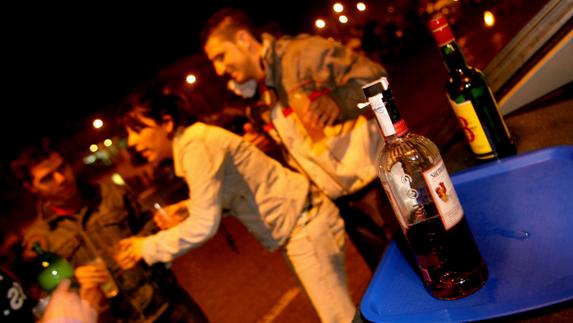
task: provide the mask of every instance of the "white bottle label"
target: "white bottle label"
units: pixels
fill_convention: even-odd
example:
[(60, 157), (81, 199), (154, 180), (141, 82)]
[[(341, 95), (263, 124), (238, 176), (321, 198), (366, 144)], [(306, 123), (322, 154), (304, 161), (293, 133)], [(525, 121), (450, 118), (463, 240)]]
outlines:
[(382, 129), (384, 136), (387, 137), (396, 133), (391, 119), (385, 106), (383, 102), (383, 95), (380, 93), (368, 98), (369, 102), (374, 113)]
[(444, 163), (441, 158), (437, 164), (422, 173), (424, 179), (431, 197), (435, 204), (446, 230), (448, 230), (459, 222), (463, 216), (463, 210), (460, 203)]

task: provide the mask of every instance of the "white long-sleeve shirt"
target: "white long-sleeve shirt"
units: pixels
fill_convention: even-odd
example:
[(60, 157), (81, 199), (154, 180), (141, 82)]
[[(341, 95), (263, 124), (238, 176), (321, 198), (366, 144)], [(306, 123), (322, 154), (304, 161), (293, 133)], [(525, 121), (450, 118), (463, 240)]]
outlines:
[(308, 180), (302, 175), (289, 170), (238, 136), (224, 129), (197, 122), (185, 129), (179, 131), (173, 141), (175, 174), (186, 179), (192, 197), (188, 202), (189, 217), (176, 226), (146, 238), (143, 243), (143, 257), (146, 263), (168, 262), (190, 249), (198, 246), (214, 236), (221, 220), (222, 209), (227, 209), (240, 220), (255, 237), (269, 250), (274, 250), (286, 241), (295, 225), (305, 204), (309, 189)]

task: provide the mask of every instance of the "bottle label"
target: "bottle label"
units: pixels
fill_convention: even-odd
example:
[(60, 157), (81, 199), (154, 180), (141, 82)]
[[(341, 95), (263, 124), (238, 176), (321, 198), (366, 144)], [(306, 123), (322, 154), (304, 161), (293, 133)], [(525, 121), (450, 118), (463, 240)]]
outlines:
[(458, 119), (459, 123), (472, 150), (477, 155), (486, 155), (491, 154), (493, 150), (484, 131), (471, 101), (465, 101), (459, 104), (449, 99), (450, 103)]
[(393, 124), (389, 114), (383, 101), (383, 95), (380, 93), (368, 98), (369, 102), (374, 113), (379, 123), (385, 137), (387, 137), (396, 134), (396, 131)]
[(438, 163), (422, 173), (425, 182), (428, 190), (441, 218), (446, 230), (448, 230), (459, 222), (463, 217), (463, 211), (456, 192), (450, 178), (444, 163), (441, 158)]

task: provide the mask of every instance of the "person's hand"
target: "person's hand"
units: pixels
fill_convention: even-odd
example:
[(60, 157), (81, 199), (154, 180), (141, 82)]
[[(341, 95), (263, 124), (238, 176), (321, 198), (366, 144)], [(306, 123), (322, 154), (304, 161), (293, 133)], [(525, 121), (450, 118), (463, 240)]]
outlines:
[(38, 234), (36, 234), (31, 236), (24, 240), (23, 245), (23, 247), (22, 256), (24, 260), (29, 261), (33, 259), (38, 256), (37, 255), (36, 253), (33, 249), (34, 244), (37, 242), (42, 250), (46, 250), (48, 245), (47, 239), (44, 235)]
[(164, 207), (156, 205), (156, 212), (153, 217), (155, 223), (161, 230), (165, 230), (170, 228), (176, 225), (186, 219), (189, 215), (185, 201)]
[(70, 290), (71, 280), (65, 279), (60, 282), (58, 286), (51, 295), (50, 300), (48, 304), (44, 316), (43, 314), (42, 322), (72, 322), (93, 323), (97, 322), (97, 312), (89, 305), (88, 301), (81, 299), (78, 294)]
[(107, 270), (104, 263), (100, 261), (95, 261), (94, 263), (77, 267), (74, 272), (75, 276), (79, 283), (82, 288), (98, 288), (100, 284), (104, 283), (108, 279), (108, 275)]
[(307, 121), (314, 127), (322, 127), (329, 126), (333, 125), (341, 113), (341, 110), (337, 103), (328, 95), (322, 95), (311, 102), (306, 115)]
[(129, 237), (131, 238), (124, 239), (119, 242), (119, 251), (116, 256), (116, 260), (121, 269), (129, 269), (136, 265), (142, 258), (143, 244), (144, 238), (140, 237)]
[(243, 125), (244, 134), (242, 138), (246, 141), (251, 143), (264, 152), (267, 152), (272, 149), (273, 145), (272, 140), (268, 138), (265, 134), (261, 133), (254, 129), (253, 124), (248, 122)]

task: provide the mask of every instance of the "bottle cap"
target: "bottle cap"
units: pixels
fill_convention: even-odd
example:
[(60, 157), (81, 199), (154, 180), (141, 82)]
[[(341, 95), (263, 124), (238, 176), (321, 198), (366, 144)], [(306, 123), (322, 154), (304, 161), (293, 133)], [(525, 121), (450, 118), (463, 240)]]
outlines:
[(389, 85), (387, 80), (385, 76), (381, 78), (368, 84), (363, 86), (362, 88), (364, 93), (367, 98), (372, 97), (378, 94), (380, 94), (384, 91), (387, 90)]
[(445, 45), (450, 42), (455, 40), (454, 36), (451, 30), (445, 17), (443, 16), (439, 16), (430, 20), (428, 23), (428, 27), (431, 31), (439, 47)]

